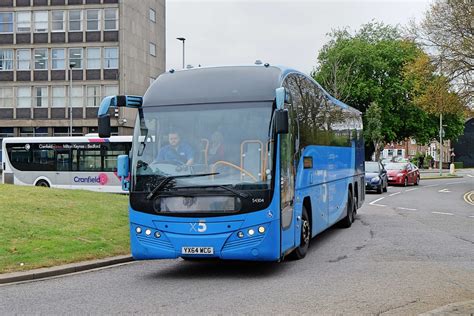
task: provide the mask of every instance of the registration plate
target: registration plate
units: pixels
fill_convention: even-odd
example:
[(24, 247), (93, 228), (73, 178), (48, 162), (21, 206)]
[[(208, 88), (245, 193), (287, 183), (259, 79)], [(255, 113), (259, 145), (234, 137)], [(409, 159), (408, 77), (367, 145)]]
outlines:
[(182, 247), (182, 254), (197, 254), (208, 255), (212, 255), (214, 254), (214, 250), (213, 247)]

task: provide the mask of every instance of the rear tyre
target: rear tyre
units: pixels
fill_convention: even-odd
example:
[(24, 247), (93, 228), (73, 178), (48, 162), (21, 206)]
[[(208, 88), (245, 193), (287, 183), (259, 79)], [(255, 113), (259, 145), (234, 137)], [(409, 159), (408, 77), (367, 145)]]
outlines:
[(40, 187), (45, 187), (49, 188), (50, 186), (48, 182), (44, 180), (40, 180), (34, 185)]
[(420, 181), (420, 177), (418, 175), (417, 177), (414, 185), (417, 186), (418, 186)]
[(297, 260), (302, 259), (306, 256), (309, 246), (311, 239), (311, 222), (310, 224), (308, 213), (305, 207), (303, 206), (302, 214), (301, 227), (301, 233), (300, 231), (301, 236), (300, 245), (290, 254), (290, 258), (293, 259)]
[(339, 226), (342, 228), (347, 228), (351, 227), (352, 223), (354, 220), (354, 200), (352, 194), (352, 193), (349, 189), (347, 204), (346, 202), (346, 207), (347, 215), (340, 221)]

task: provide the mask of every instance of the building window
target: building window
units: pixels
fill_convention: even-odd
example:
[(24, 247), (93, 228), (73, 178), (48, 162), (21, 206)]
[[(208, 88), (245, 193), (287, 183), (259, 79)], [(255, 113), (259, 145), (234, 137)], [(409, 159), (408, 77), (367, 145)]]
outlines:
[(104, 51), (104, 68), (107, 69), (117, 69), (118, 67), (118, 48), (114, 47), (116, 48), (105, 48)]
[(48, 107), (48, 91), (47, 87), (35, 87), (35, 106), (38, 107)]
[(97, 107), (99, 106), (101, 101), (100, 94), (100, 86), (88, 86), (87, 89), (87, 104), (85, 104), (89, 107)]
[(21, 127), (20, 130), (20, 136), (23, 137), (33, 137), (34, 135), (34, 131), (33, 127)]
[(82, 11), (80, 10), (73, 10), (69, 11), (69, 30), (70, 32), (77, 31), (82, 31)]
[(100, 48), (87, 48), (87, 69), (100, 69), (101, 59), (101, 53)]
[(83, 87), (81, 86), (73, 86), (72, 89), (71, 99), (73, 108), (74, 107), (82, 107), (83, 105)]
[(104, 30), (109, 31), (114, 30), (118, 30), (118, 9), (105, 9), (104, 12), (104, 21), (105, 19), (104, 26)]
[(11, 71), (13, 68), (13, 50), (11, 49), (0, 49), (0, 71)]
[(156, 22), (156, 12), (155, 10), (150, 8), (149, 11), (149, 17), (150, 21), (154, 22), (155, 24)]
[(27, 108), (31, 107), (31, 98), (32, 100), (31, 91), (31, 87), (18, 87), (17, 90), (17, 107), (22, 108)]
[(402, 156), (402, 151), (403, 150), (399, 149), (397, 151), (397, 156)]
[(34, 24), (35, 26), (34, 31), (37, 32), (48, 32), (48, 12), (46, 11), (37, 11), (35, 12), (34, 13)]
[(29, 49), (18, 49), (17, 52), (17, 70), (30, 70), (31, 68), (31, 50)]
[(87, 31), (98, 31), (100, 30), (99, 26), (100, 16), (100, 10), (86, 10), (87, 22)]
[(17, 23), (16, 28), (18, 33), (27, 33), (31, 31), (31, 14), (30, 10), (25, 12), (17, 12)]
[(11, 12), (0, 12), (0, 33), (13, 33), (13, 13)]
[(105, 86), (104, 87), (104, 96), (102, 97), (118, 95), (119, 94), (119, 90), (117, 85), (107, 85)]
[(55, 107), (65, 107), (65, 87), (52, 87), (52, 106)]
[(156, 45), (154, 43), (150, 42), (149, 45), (149, 51), (150, 55), (155, 56), (156, 56)]
[(0, 108), (11, 107), (13, 107), (13, 89), (12, 87), (8, 87), (6, 88), (0, 88)]
[(74, 64), (74, 69), (82, 69), (83, 48), (70, 48), (69, 51), (69, 60), (70, 64)]
[(65, 49), (52, 49), (51, 53), (52, 55), (52, 69), (55, 70), (64, 70), (65, 68)]
[(52, 32), (64, 32), (65, 30), (65, 11), (52, 11)]
[(36, 49), (34, 50), (35, 60), (35, 70), (47, 70), (48, 68), (48, 62), (47, 49)]

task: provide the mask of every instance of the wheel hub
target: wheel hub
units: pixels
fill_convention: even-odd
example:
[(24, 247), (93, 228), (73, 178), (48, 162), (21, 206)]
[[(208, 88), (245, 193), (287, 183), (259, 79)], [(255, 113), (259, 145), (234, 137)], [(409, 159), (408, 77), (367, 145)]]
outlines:
[(302, 238), (304, 242), (304, 244), (307, 244), (309, 242), (310, 236), (309, 237), (310, 232), (309, 225), (309, 221), (305, 219), (302, 224)]

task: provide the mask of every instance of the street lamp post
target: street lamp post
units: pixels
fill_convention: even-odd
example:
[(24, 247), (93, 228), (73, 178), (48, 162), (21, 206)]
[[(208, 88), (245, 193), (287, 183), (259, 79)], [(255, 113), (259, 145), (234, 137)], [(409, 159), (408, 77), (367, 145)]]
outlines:
[(73, 123), (72, 114), (72, 81), (73, 81), (72, 77), (73, 71), (72, 71), (75, 66), (75, 62), (71, 62), (69, 65), (70, 75), (69, 77), (70, 81), (69, 101), (69, 114), (70, 122), (69, 131), (69, 135), (72, 136)]
[(183, 45), (182, 62), (182, 68), (185, 69), (185, 40), (187, 40), (183, 37), (177, 37), (179, 38), (175, 38), (180, 41), (181, 41)]

